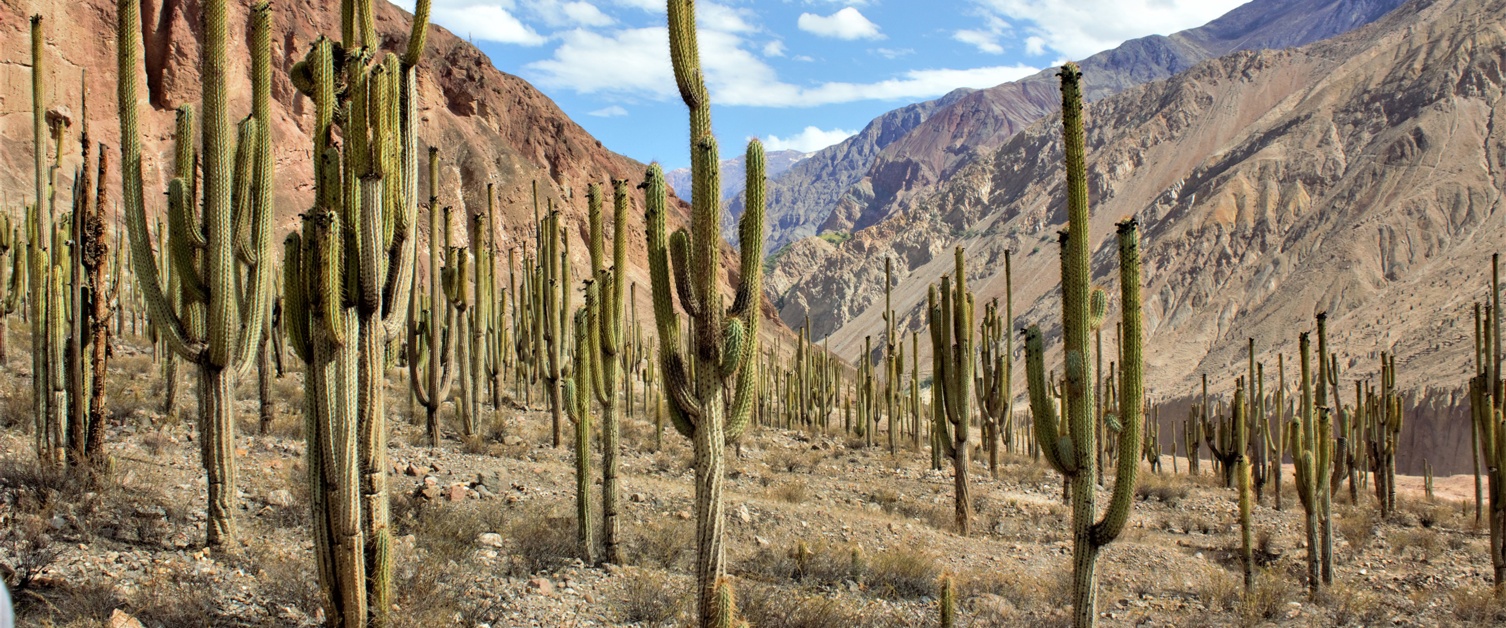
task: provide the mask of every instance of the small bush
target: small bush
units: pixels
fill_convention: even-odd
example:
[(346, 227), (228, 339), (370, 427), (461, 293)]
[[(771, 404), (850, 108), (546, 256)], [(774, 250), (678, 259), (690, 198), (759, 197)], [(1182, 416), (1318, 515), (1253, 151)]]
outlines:
[(1294, 582), (1283, 573), (1261, 570), (1256, 573), (1255, 586), (1253, 590), (1246, 592), (1240, 604), (1239, 610), (1245, 625), (1255, 625), (1267, 620), (1274, 620), (1287, 609), (1288, 603), (1296, 597)]
[(660, 573), (640, 572), (626, 579), (622, 594), (617, 600), (617, 609), (621, 620), (625, 623), (639, 623), (655, 626), (664, 624), (676, 619), (683, 609), (686, 592), (681, 590)]
[(771, 490), (771, 497), (788, 503), (795, 504), (803, 503), (807, 499), (808, 488), (807, 483), (803, 480), (795, 480), (790, 482), (782, 483)]
[(917, 598), (935, 594), (935, 585), (941, 571), (934, 557), (927, 553), (903, 549), (892, 549), (877, 554), (870, 560), (866, 580), (870, 587), (885, 597), (895, 596), (909, 598)]
[(1448, 595), (1453, 605), (1453, 614), (1459, 620), (1479, 625), (1493, 625), (1506, 620), (1506, 606), (1496, 596), (1493, 587), (1481, 585), (1457, 588)]
[(680, 570), (689, 556), (692, 546), (686, 539), (694, 539), (694, 530), (690, 522), (670, 519), (661, 521), (650, 522), (636, 529), (629, 529), (629, 537), (626, 547), (626, 559), (628, 563), (642, 567), (651, 567), (669, 571)]
[(511, 561), (511, 571), (516, 575), (536, 574), (555, 570), (580, 555), (575, 533), (577, 528), (574, 516), (566, 517), (553, 516), (546, 509), (536, 508), (517, 515), (508, 529), (507, 538), (512, 544)]

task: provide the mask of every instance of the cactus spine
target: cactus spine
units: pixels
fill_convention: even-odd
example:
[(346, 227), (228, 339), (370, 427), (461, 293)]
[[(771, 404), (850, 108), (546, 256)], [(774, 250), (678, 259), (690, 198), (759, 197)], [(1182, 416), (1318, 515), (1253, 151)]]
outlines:
[(942, 574), (940, 585), (940, 593), (938, 598), (939, 614), (939, 621), (941, 628), (953, 628), (955, 624), (955, 581), (949, 574)]
[[(761, 190), (748, 195), (749, 203), (738, 228), (742, 271), (733, 305), (726, 311), (716, 283), (720, 257), (719, 216), (720, 177), (716, 139), (711, 135), (711, 105), (700, 63), (693, 0), (669, 0), (667, 13), (672, 65), (681, 96), (689, 110), (693, 179), (693, 206), (690, 232), (677, 231), (672, 239), (665, 238), (666, 211), (663, 172), (656, 164), (647, 172), (647, 239), (656, 325), (659, 333), (661, 374), (672, 420), (679, 432), (693, 440), (696, 483), (698, 622), (703, 628), (718, 625), (714, 583), (723, 573), (723, 451), (726, 443), (737, 439), (748, 424), (757, 374), (759, 308), (765, 208), (751, 201), (762, 199), (763, 180), (752, 178), (763, 169), (764, 151), (759, 141), (750, 142), (747, 153), (748, 190)], [(689, 349), (682, 349), (674, 300), (675, 292), (691, 323)], [(673, 252), (675, 283), (671, 283), (670, 258)]]
[[(209, 490), (207, 543), (218, 546), (235, 539), (234, 379), (249, 368), (270, 301), (272, 266), (270, 255), (272, 160), (270, 134), (270, 9), (263, 3), (252, 10), (252, 116), (241, 122), (238, 149), (233, 151), (227, 119), (225, 3), (221, 0), (206, 2), (202, 10), (203, 28), (202, 84), (205, 115), (202, 128), (204, 186), (202, 192), (203, 224), (197, 224), (198, 192), (191, 181), (176, 177), (170, 187), (170, 209), (188, 233), (173, 242), (180, 284), (193, 290), (192, 300), (198, 308), (180, 316), (173, 312), (163, 289), (145, 218), (135, 76), (139, 63), (135, 33), (139, 26), (139, 0), (119, 0), (117, 24), (119, 101), (122, 135), (123, 194), (135, 273), (155, 325), (171, 350), (199, 366), (201, 440)], [(240, 266), (247, 268), (249, 277), (241, 281)], [(233, 168), (241, 177), (231, 178)]]
[[(1094, 308), (1090, 302), (1089, 216), (1079, 68), (1069, 62), (1060, 73), (1063, 97), (1063, 121), (1068, 197), (1068, 230), (1062, 233), (1063, 322), (1066, 354), (1065, 416), (1059, 419), (1048, 394), (1042, 333), (1035, 325), (1026, 332), (1027, 369), (1036, 436), (1047, 460), (1070, 484), (1073, 518), (1074, 560), (1073, 611), (1077, 627), (1096, 625), (1096, 559), (1101, 548), (1117, 538), (1128, 520), (1134, 494), (1138, 465), (1143, 407), (1141, 287), (1137, 224), (1132, 220), (1118, 225), (1123, 342), (1120, 347), (1120, 401), (1119, 452), (1114, 490), (1101, 520), (1096, 521), (1095, 468), (1096, 450), (1092, 394), (1088, 379), (1088, 342)], [(1064, 428), (1067, 437), (1057, 438)]]
[(595, 545), (590, 494), (591, 484), (591, 454), (590, 449), (591, 421), (589, 406), (596, 373), (594, 362), (597, 358), (593, 351), (596, 343), (592, 340), (590, 331), (596, 321), (593, 311), (599, 300), (598, 289), (594, 282), (588, 282), (585, 295), (585, 306), (576, 312), (573, 319), (573, 331), (576, 344), (572, 368), (562, 374), (562, 396), (567, 414), (574, 426), (574, 442), (576, 473), (576, 516), (578, 550), (582, 559), (589, 564), (594, 562)]
[[(367, 31), (359, 41), (349, 32), (341, 45), (322, 37), (292, 70), (292, 81), (314, 104), (315, 205), (303, 215), (302, 233), (290, 233), (285, 243), (284, 278), (290, 341), (308, 366), (305, 388), (305, 421), (311, 506), (320, 584), (331, 626), (386, 626), (390, 609), (391, 549), (386, 483), (386, 419), (384, 383), (388, 341), (407, 327), (416, 247), (416, 66), (423, 46), (429, 2), (420, 0), (407, 54), (377, 56), (375, 36)], [(370, 0), (345, 5), (347, 19), (354, 10), (370, 17)], [(336, 61), (337, 46), (345, 56)]]

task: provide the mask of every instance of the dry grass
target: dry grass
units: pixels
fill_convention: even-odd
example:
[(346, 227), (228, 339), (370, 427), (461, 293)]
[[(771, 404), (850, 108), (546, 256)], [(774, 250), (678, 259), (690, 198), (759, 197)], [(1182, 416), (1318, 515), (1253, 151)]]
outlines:
[(1136, 497), (1142, 501), (1157, 501), (1169, 507), (1175, 507), (1188, 497), (1190, 492), (1188, 485), (1183, 476), (1176, 476), (1169, 474), (1140, 474), (1138, 483), (1136, 487)]
[(1267, 621), (1276, 620), (1289, 608), (1288, 604), (1299, 596), (1299, 592), (1295, 580), (1291, 579), (1288, 574), (1280, 570), (1257, 570), (1254, 589), (1244, 593), (1238, 608), (1242, 622), (1245, 626), (1255, 626)]
[(625, 558), (627, 563), (643, 567), (651, 567), (668, 571), (680, 571), (687, 567), (692, 551), (691, 545), (685, 541), (695, 538), (692, 522), (674, 519), (663, 519), (648, 522), (643, 527), (625, 529), (627, 540)]
[(1331, 611), (1334, 625), (1340, 626), (1353, 625), (1379, 625), (1386, 620), (1386, 609), (1381, 596), (1357, 583), (1346, 580), (1340, 580), (1322, 591), (1319, 602)]
[(626, 623), (643, 624), (649, 626), (659, 626), (672, 622), (680, 617), (686, 606), (685, 592), (662, 574), (644, 571), (636, 573), (626, 579), (622, 593), (615, 601), (620, 621)]
[(807, 499), (808, 493), (808, 486), (805, 480), (795, 480), (787, 482), (781, 483), (771, 489), (769, 493), (771, 498), (788, 503), (795, 504), (803, 503)]
[(1452, 604), (1454, 617), (1460, 621), (1475, 625), (1498, 625), (1502, 622), (1506, 622), (1506, 606), (1501, 599), (1497, 597), (1493, 588), (1487, 585), (1459, 587), (1448, 595)]
[(1368, 547), (1375, 538), (1379, 523), (1377, 511), (1373, 508), (1364, 506), (1352, 506), (1347, 505), (1339, 507), (1334, 523), (1337, 531), (1353, 548), (1363, 549)]

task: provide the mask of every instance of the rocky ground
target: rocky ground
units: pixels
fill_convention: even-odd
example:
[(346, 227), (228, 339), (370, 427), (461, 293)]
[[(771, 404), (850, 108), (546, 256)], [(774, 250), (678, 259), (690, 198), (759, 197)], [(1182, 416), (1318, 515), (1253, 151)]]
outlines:
[[(39, 468), (32, 453), (25, 367), (0, 376), (0, 561), (18, 598), (22, 626), (165, 626), (312, 626), (320, 623), (304, 485), (296, 375), (277, 380), (280, 413), (270, 434), (254, 435), (255, 402), (246, 401), (239, 448), (241, 543), (223, 552), (203, 549), (203, 484), (192, 423), (160, 413), (161, 381), (148, 355), (125, 353), (112, 370), (113, 411), (122, 419), (108, 434), (115, 470), (105, 485), (93, 489)], [(1029, 458), (1009, 457), (995, 480), (982, 463), (973, 467), (974, 534), (966, 539), (952, 531), (952, 472), (929, 470), (929, 454), (902, 446), (897, 456), (855, 438), (757, 428), (730, 457), (727, 494), (729, 563), (745, 614), (754, 626), (936, 626), (936, 580), (944, 572), (958, 579), (962, 626), (1066, 625), (1070, 582), (1069, 510), (1060, 503), (1060, 478)], [(428, 448), (394, 386), (391, 490), (397, 538), (396, 617), (400, 626), (652, 626), (685, 624), (694, 546), (688, 442), (668, 429), (659, 448), (652, 426), (638, 415), (625, 421), (623, 462), (624, 566), (594, 567), (575, 558), (573, 452), (551, 446), (548, 413), (504, 401), (482, 439)], [(1235, 493), (1219, 486), (1205, 463), (1200, 477), (1172, 474), (1144, 475), (1128, 530), (1100, 559), (1100, 605), (1105, 625), (1470, 625), (1506, 620), (1489, 593), (1488, 536), (1474, 521), (1473, 506), (1444, 497), (1472, 494), (1471, 478), (1439, 479), (1439, 501), (1428, 501), (1407, 477), (1399, 514), (1380, 521), (1369, 498), (1354, 507), (1342, 490), (1335, 511), (1336, 585), (1314, 600), (1305, 595), (1300, 509), (1288, 478), (1282, 511), (1274, 510), (1271, 492), (1255, 514), (1262, 567), (1254, 593), (1242, 595)], [(187, 418), (193, 391), (187, 386), (180, 415)]]

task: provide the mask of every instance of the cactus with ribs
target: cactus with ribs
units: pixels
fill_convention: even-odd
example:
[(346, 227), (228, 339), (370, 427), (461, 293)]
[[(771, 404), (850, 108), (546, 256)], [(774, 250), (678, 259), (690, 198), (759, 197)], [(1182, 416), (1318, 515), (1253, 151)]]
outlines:
[(1096, 625), (1096, 563), (1100, 550), (1119, 536), (1128, 521), (1135, 491), (1143, 409), (1141, 289), (1138, 228), (1133, 219), (1119, 224), (1118, 237), (1123, 338), (1120, 348), (1119, 391), (1121, 409), (1116, 477), (1109, 503), (1099, 520), (1096, 501), (1096, 434), (1093, 418), (1094, 407), (1089, 379), (1089, 330), (1101, 324), (1099, 309), (1091, 292), (1089, 215), (1082, 115), (1081, 74), (1076, 64), (1069, 63), (1060, 71), (1063, 99), (1063, 123), (1068, 199), (1068, 229), (1061, 234), (1064, 338), (1065, 344), (1064, 416), (1060, 417), (1048, 391), (1042, 331), (1034, 325), (1026, 333), (1027, 372), (1036, 437), (1045, 458), (1068, 482), (1071, 498), (1074, 549), (1073, 614), (1079, 628)]
[[(119, 0), (117, 18), (119, 113), (121, 122), (123, 198), (135, 275), (154, 325), (171, 351), (198, 367), (200, 388), (199, 416), (203, 461), (208, 479), (207, 543), (218, 547), (235, 540), (234, 383), (238, 375), (249, 371), (270, 305), (273, 261), (270, 254), (273, 166), (270, 131), (271, 9), (263, 2), (252, 9), (252, 114), (240, 123), (238, 137), (232, 139), (228, 116), (226, 3), (222, 0), (207, 0), (201, 9), (204, 37), (201, 50), (203, 185), (200, 189), (191, 170), (180, 167), (169, 186), (169, 215), (174, 226), (168, 239), (174, 271), (183, 290), (180, 312), (175, 312), (160, 280), (161, 271), (152, 253), (145, 211), (136, 78), (141, 60), (134, 35), (141, 26), (139, 0)], [(181, 148), (194, 140), (182, 134), (176, 138)]]
[(316, 186), (314, 204), (302, 216), (302, 231), (290, 233), (285, 242), (284, 282), (288, 337), (295, 351), (308, 367), (305, 383), (305, 424), (311, 509), (320, 587), (331, 626), (387, 625), (391, 604), (391, 538), (387, 500), (386, 415), (383, 383), (388, 343), (407, 328), (415, 261), (418, 166), (416, 68), (425, 43), (429, 2), (420, 0), (405, 54), (378, 53), (370, 0), (344, 4), (341, 43), (322, 37), (292, 70), (292, 83), (314, 103), (313, 154)]
[[(672, 421), (679, 432), (694, 442), (697, 558), (696, 567), (699, 625), (708, 628), (726, 620), (717, 613), (715, 582), (724, 573), (722, 492), (725, 444), (737, 439), (749, 424), (757, 374), (759, 309), (764, 226), (764, 149), (755, 139), (746, 152), (748, 203), (739, 225), (740, 277), (731, 309), (727, 308), (716, 281), (720, 264), (719, 152), (711, 130), (711, 107), (700, 61), (693, 0), (669, 0), (667, 14), (672, 64), (680, 93), (689, 111), (693, 190), (691, 228), (665, 237), (666, 204), (663, 171), (654, 164), (646, 176), (647, 242), (655, 320), (659, 337), (661, 374)], [(674, 296), (690, 320), (690, 342), (682, 344)]]

